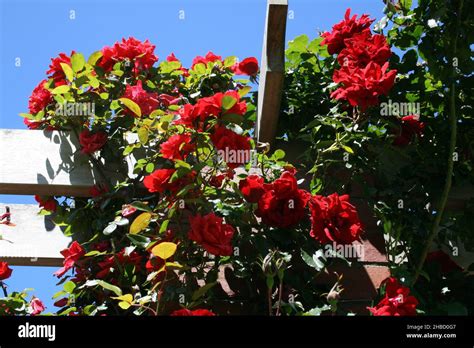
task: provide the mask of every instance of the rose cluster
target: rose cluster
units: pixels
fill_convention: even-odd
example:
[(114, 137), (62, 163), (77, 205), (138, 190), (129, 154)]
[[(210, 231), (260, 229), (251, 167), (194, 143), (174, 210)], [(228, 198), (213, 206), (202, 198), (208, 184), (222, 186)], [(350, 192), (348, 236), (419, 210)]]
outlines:
[(350, 17), (350, 9), (347, 9), (344, 20), (333, 26), (332, 31), (323, 34), (324, 39), (320, 44), (327, 45), (329, 54), (338, 54), (337, 58), (340, 68), (334, 71), (333, 81), (341, 85), (330, 96), (336, 99), (348, 101), (351, 106), (359, 106), (363, 112), (370, 106), (377, 105), (379, 96), (388, 94), (394, 83), (396, 75), (396, 70), (388, 70), (389, 66), (388, 61), (391, 51), (386, 39), (382, 34), (373, 35), (369, 29), (373, 21), (366, 14), (357, 19), (357, 15)]

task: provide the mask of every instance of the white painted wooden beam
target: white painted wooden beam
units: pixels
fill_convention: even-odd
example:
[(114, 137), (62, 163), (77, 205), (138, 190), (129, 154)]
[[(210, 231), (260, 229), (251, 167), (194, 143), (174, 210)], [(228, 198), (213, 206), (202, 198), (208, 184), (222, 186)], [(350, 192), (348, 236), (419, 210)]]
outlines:
[[(91, 168), (88, 157), (80, 152), (75, 136), (67, 132), (57, 131), (23, 130), (0, 129), (0, 194), (33, 195), (50, 195), (88, 197), (90, 188), (96, 183), (100, 181), (100, 176)], [(110, 176), (113, 177), (113, 172), (109, 172)]]
[(0, 224), (0, 261), (6, 261), (12, 265), (47, 266), (61, 266), (63, 262), (63, 258), (60, 251), (66, 248), (72, 239), (64, 236), (60, 228), (53, 223), (50, 216), (42, 216), (38, 215), (39, 209), (37, 205), (23, 204), (8, 204), (0, 203), (1, 214), (3, 213), (6, 206), (10, 207), (11, 219), (12, 225)]
[(288, 0), (268, 0), (267, 7), (267, 13), (264, 36), (259, 81), (258, 106), (257, 113), (256, 131), (257, 141), (264, 143), (272, 143), (276, 133), (280, 108), (283, 87), (285, 67), (285, 57), (284, 59), (286, 27), (288, 8)]

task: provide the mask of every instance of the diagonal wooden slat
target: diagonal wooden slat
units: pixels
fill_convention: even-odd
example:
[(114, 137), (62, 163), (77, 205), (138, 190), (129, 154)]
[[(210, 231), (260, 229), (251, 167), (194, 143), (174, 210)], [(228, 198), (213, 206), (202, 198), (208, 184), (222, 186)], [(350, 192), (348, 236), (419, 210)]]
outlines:
[(276, 133), (283, 87), (285, 58), (284, 59), (286, 27), (288, 7), (288, 0), (268, 0), (267, 7), (267, 13), (264, 37), (259, 82), (256, 130), (256, 134), (258, 142), (267, 143), (272, 143)]
[(21, 204), (6, 204), (0, 203), (0, 208), (3, 210), (7, 206), (10, 208), (12, 225), (0, 224), (0, 261), (6, 261), (12, 265), (49, 266), (61, 266), (63, 262), (63, 258), (60, 251), (66, 248), (70, 242), (70, 238), (64, 236), (61, 230), (51, 221), (51, 217), (38, 215), (39, 209), (37, 205)]

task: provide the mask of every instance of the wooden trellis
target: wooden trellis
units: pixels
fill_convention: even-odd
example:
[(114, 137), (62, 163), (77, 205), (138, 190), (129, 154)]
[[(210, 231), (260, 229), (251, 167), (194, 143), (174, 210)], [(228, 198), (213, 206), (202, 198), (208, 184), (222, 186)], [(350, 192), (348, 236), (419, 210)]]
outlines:
[[(88, 197), (90, 188), (96, 183), (97, 176), (87, 158), (78, 151), (79, 147), (74, 137), (67, 132), (55, 131), (23, 130), (2, 129), (0, 133), (0, 146), (4, 150), (0, 152), (0, 194), (29, 195), (46, 195)], [(50, 220), (50, 218), (37, 215), (38, 209), (36, 205), (0, 204), (0, 216), (8, 205), (12, 214), (11, 223), (16, 225), (0, 224), (0, 260), (4, 260), (13, 265), (27, 265), (44, 266), (61, 265), (63, 259), (59, 252), (71, 242)], [(275, 135), (279, 111), (284, 72), (284, 57), (286, 24), (288, 0), (268, 0), (262, 55), (256, 133), (259, 141), (271, 143)]]

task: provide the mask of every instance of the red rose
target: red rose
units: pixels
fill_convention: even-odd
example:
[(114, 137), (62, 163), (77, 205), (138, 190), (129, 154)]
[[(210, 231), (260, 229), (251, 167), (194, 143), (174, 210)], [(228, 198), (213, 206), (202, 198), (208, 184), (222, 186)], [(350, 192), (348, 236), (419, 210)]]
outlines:
[(256, 76), (259, 70), (258, 60), (254, 57), (250, 57), (245, 59), (241, 62), (240, 63), (236, 63), (232, 68), (232, 69), (236, 75), (241, 75)]
[(362, 225), (360, 221), (355, 207), (349, 201), (349, 195), (338, 196), (337, 192), (327, 197), (317, 195), (312, 197), (310, 204), (312, 228), (309, 235), (321, 243), (325, 244), (334, 242), (340, 244), (349, 244), (358, 239), (362, 231)]
[(251, 203), (257, 203), (261, 197), (266, 191), (264, 184), (264, 179), (257, 175), (250, 175), (244, 179), (239, 181), (239, 188), (246, 200)]
[(441, 250), (437, 250), (439, 251), (434, 251), (429, 253), (426, 258), (426, 263), (433, 263), (438, 264), (439, 268), (441, 271), (441, 273), (446, 274), (455, 271), (462, 271), (463, 269), (455, 262), (450, 258), (448, 254), (447, 254)]
[(101, 67), (106, 71), (109, 71), (113, 68), (114, 64), (120, 61), (127, 60), (133, 63), (133, 71), (136, 75), (141, 71), (151, 68), (158, 60), (158, 58), (154, 53), (155, 46), (151, 44), (148, 40), (142, 42), (132, 37), (127, 39), (123, 38), (121, 42), (116, 42), (113, 47), (104, 47), (102, 50), (102, 56), (97, 65)]
[[(142, 115), (148, 115), (158, 108), (160, 103), (158, 94), (153, 92), (148, 92), (142, 88), (142, 80), (139, 80), (135, 86), (127, 85), (123, 97), (127, 98), (135, 102), (140, 108)], [(126, 113), (131, 114), (133, 113), (129, 110), (127, 110)]]
[(79, 142), (82, 148), (81, 152), (85, 154), (91, 154), (99, 150), (107, 143), (108, 137), (106, 133), (102, 132), (91, 133), (89, 129), (84, 129), (79, 136)]
[(33, 297), (33, 298), (30, 303), (31, 309), (32, 307), (32, 311), (31, 315), (33, 316), (37, 315), (41, 313), (45, 310), (45, 307), (41, 300), (39, 298)]
[[(47, 83), (47, 80), (42, 80), (35, 88), (32, 93), (29, 99), (29, 110), (31, 114), (36, 114), (48, 106), (53, 100), (51, 93), (43, 86)], [(30, 122), (39, 123), (37, 122), (27, 120)], [(32, 128), (28, 127), (31, 129), (36, 129)]]
[(222, 61), (222, 57), (216, 55), (210, 51), (206, 54), (206, 56), (205, 57), (199, 56), (195, 57), (193, 60), (191, 69), (194, 69), (195, 65), (199, 64), (203, 64), (207, 67), (207, 63), (212, 63), (218, 61)]
[(191, 228), (188, 234), (189, 239), (194, 241), (201, 245), (205, 250), (211, 254), (219, 256), (228, 256), (232, 254), (232, 246), (231, 241), (235, 231), (231, 225), (224, 223), (222, 218), (217, 216), (213, 213), (210, 213), (205, 216), (198, 215), (189, 218)]
[(408, 145), (412, 141), (415, 136), (421, 137), (423, 133), (424, 127), (424, 123), (418, 120), (420, 116), (412, 115), (402, 117), (401, 122), (401, 130), (398, 136), (393, 140), (393, 145), (402, 147)]
[(388, 62), (381, 66), (371, 61), (365, 68), (344, 66), (340, 69), (335, 71), (333, 77), (334, 82), (343, 84), (342, 86), (331, 93), (331, 98), (346, 100), (353, 106), (359, 106), (363, 112), (370, 106), (378, 104), (378, 97), (381, 95), (387, 95), (392, 87), (396, 76), (396, 70), (387, 71), (388, 67)]
[(327, 49), (328, 49), (329, 54), (333, 54), (338, 53), (345, 47), (345, 39), (350, 38), (355, 34), (361, 32), (365, 30), (368, 31), (370, 26), (374, 20), (370, 19), (367, 14), (362, 15), (358, 20), (356, 14), (350, 19), (350, 13), (351, 9), (347, 8), (345, 15), (345, 19), (332, 27), (332, 32), (326, 32), (321, 35), (325, 38), (321, 43), (321, 45), (328, 45)]
[(10, 269), (8, 263), (6, 262), (1, 262), (0, 260), (0, 281), (6, 280), (7, 279), (11, 276), (12, 272), (12, 269)]
[(337, 58), (340, 65), (343, 66), (347, 65), (350, 66), (357, 66), (362, 68), (372, 61), (382, 66), (391, 56), (391, 51), (387, 41), (384, 35), (376, 34), (378, 35), (372, 35), (368, 30), (355, 35), (351, 38), (345, 40), (345, 47), (339, 54)]
[(212, 312), (208, 310), (204, 309), (199, 309), (193, 310), (185, 309), (186, 308), (178, 310), (177, 310), (171, 313), (170, 316), (214, 316), (216, 315)]
[(137, 208), (136, 208), (131, 205), (126, 205), (122, 206), (122, 216), (127, 217), (128, 217), (134, 214), (137, 210)]
[(222, 93), (218, 93), (214, 95), (214, 98), (220, 110), (221, 109), (222, 109), (222, 101), (224, 97), (231, 97), (235, 99), (236, 101), (234, 105), (228, 110), (222, 110), (223, 115), (228, 114), (234, 114), (243, 115), (245, 114), (247, 110), (247, 106), (245, 101), (240, 102), (240, 96), (237, 91), (233, 90)]
[(63, 267), (54, 273), (58, 278), (62, 277), (68, 270), (74, 267), (75, 262), (76, 262), (85, 255), (85, 251), (82, 247), (77, 241), (73, 241), (69, 248), (62, 250), (61, 253), (64, 257)]
[(255, 211), (257, 216), (261, 217), (263, 222), (270, 226), (282, 228), (288, 228), (300, 222), (306, 215), (306, 206), (311, 196), (306, 191), (298, 189), (297, 182), (292, 172), (284, 171), (281, 176), (270, 185), (266, 185), (266, 192), (262, 195), (258, 201), (258, 209)]
[(171, 136), (168, 140), (160, 145), (160, 152), (164, 158), (172, 160), (184, 160), (190, 152), (194, 151), (195, 145), (191, 143), (191, 136), (188, 134), (176, 134)]
[(381, 285), (385, 285), (385, 297), (374, 307), (366, 307), (374, 316), (412, 316), (416, 315), (416, 307), (418, 304), (418, 300), (413, 296), (409, 296), (410, 289), (400, 284), (396, 278), (390, 277), (383, 281)]
[(175, 173), (176, 169), (158, 169), (151, 174), (145, 177), (143, 182), (148, 191), (152, 193), (162, 193), (165, 191), (169, 191), (172, 193), (176, 192), (193, 181), (195, 177), (196, 173), (195, 172), (191, 172), (184, 176), (170, 183), (171, 176)]
[(55, 199), (50, 197), (47, 197), (47, 198), (37, 195), (34, 196), (34, 197), (37, 202), (38, 202), (40, 207), (47, 211), (54, 212), (56, 211), (57, 207), (57, 203)]
[(214, 145), (218, 150), (220, 159), (224, 160), (231, 169), (250, 161), (251, 149), (249, 137), (240, 135), (222, 126), (218, 126), (210, 137)]
[[(159, 100), (158, 93), (148, 92), (142, 88), (142, 82), (140, 79), (135, 86), (127, 85), (123, 97), (129, 99), (133, 101), (140, 107), (142, 116), (145, 115), (150, 115), (153, 111), (157, 109), (159, 105)], [(126, 112), (128, 114), (132, 114), (132, 112), (127, 109)]]
[(46, 75), (47, 73), (49, 78), (53, 78), (55, 82), (63, 82), (64, 81), (66, 77), (64, 72), (61, 66), (61, 63), (71, 66), (71, 57), (75, 52), (76, 51), (72, 51), (70, 55), (70, 56), (68, 56), (64, 53), (60, 53), (58, 57), (54, 58), (51, 59), (51, 63), (49, 67), (49, 69), (46, 73)]

